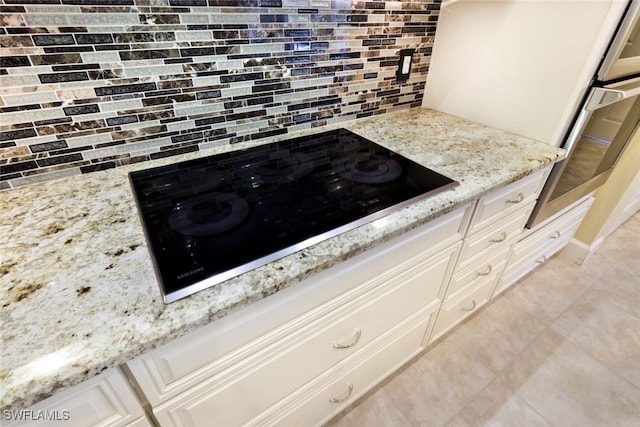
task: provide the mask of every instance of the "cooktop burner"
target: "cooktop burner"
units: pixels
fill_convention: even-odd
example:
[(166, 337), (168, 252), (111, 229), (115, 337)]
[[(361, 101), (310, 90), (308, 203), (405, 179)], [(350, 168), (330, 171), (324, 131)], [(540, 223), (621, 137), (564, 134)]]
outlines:
[(339, 129), (322, 133), (130, 173), (130, 178), (164, 300), (168, 303), (206, 288), (373, 220), (441, 191), (454, 187), (458, 183), (345, 129)]
[(342, 177), (358, 183), (363, 183), (378, 184), (392, 181), (399, 177), (402, 173), (402, 166), (395, 160), (389, 156), (366, 152), (353, 155), (348, 155), (335, 159), (332, 163), (333, 170)]

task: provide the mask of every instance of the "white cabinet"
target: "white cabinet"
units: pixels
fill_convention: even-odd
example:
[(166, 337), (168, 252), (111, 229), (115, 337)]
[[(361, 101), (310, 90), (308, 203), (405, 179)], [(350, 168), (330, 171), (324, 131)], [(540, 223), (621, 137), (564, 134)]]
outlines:
[(146, 417), (136, 395), (130, 387), (124, 374), (118, 369), (113, 369), (71, 388), (58, 393), (24, 411), (14, 411), (9, 414), (3, 413), (4, 421), (2, 425), (8, 427), (26, 427), (55, 426), (62, 425), (72, 427), (136, 427), (151, 426)]
[[(251, 344), (242, 348), (227, 356), (240, 359), (226, 370), (205, 379), (189, 391), (155, 408), (156, 416), (162, 425), (205, 425), (214, 413), (217, 424), (230, 426), (243, 424), (295, 390), (353, 354), (377, 340), (380, 336), (420, 310), (428, 310), (420, 317), (424, 324), (413, 350), (421, 345), (429, 316), (438, 306), (441, 286), (455, 259), (459, 243), (434, 256), (416, 259), (382, 277), (373, 279), (375, 283), (365, 283), (371, 290), (355, 298), (342, 298), (332, 301), (285, 325), (287, 334), (263, 347), (257, 348)], [(269, 333), (280, 335), (278, 330)]]
[(507, 267), (493, 295), (498, 295), (513, 284), (519, 279), (531, 271), (544, 263), (553, 255), (567, 245), (583, 220), (594, 200), (593, 198), (586, 198), (554, 219), (516, 243), (510, 256)]
[(286, 398), (248, 423), (248, 425), (255, 426), (273, 425), (278, 426), (303, 426), (320, 425), (334, 416), (424, 349), (423, 342), (424, 332), (433, 314), (428, 309), (417, 313), (345, 362), (335, 366), (324, 374)]
[(546, 168), (505, 187), (486, 194), (477, 201), (468, 232), (464, 239), (459, 258), (451, 280), (449, 284), (429, 342), (433, 342), (481, 307), (489, 300), (498, 281), (506, 265), (512, 245), (520, 236), (550, 169)]
[[(444, 2), (440, 12), (423, 105), (431, 108), (558, 146), (575, 112), (577, 104), (584, 94), (626, 6), (627, 1), (452, 1)], [(544, 21), (544, 30), (539, 26)]]
[[(229, 426), (290, 420), (309, 425), (327, 418), (343, 407), (424, 348), (461, 247), (460, 241), (467, 228), (472, 208), (468, 206), (449, 213), (421, 227), (282, 291), (241, 311), (155, 350), (127, 364), (149, 402), (159, 423), (164, 426), (203, 426), (215, 418), (216, 424)], [(323, 390), (330, 392), (329, 399)]]
[(486, 258), (492, 253), (500, 251), (511, 243), (523, 231), (524, 227), (534, 205), (533, 203), (529, 203), (519, 210), (508, 215), (498, 217), (496, 222), (485, 229), (471, 235), (465, 239), (462, 250), (460, 259), (458, 263), (458, 268), (465, 268)]
[(513, 212), (520, 211), (522, 206), (535, 202), (548, 174), (550, 169), (546, 168), (521, 179), (503, 188), (491, 192), (481, 197), (477, 204), (468, 233), (472, 234)]

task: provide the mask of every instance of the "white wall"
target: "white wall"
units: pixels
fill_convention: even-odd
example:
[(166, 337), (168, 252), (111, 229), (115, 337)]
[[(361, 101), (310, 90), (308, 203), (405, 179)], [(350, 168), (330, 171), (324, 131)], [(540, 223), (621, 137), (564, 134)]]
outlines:
[(584, 94), (626, 4), (624, 0), (458, 0), (444, 3), (438, 26), (423, 106), (435, 109), (559, 146), (578, 105)]

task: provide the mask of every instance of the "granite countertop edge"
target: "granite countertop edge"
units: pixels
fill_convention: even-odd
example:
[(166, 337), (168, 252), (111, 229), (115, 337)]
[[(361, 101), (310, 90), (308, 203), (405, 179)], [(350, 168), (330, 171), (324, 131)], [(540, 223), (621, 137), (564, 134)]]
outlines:
[[(220, 146), (201, 152), (0, 192), (0, 245), (4, 253), (0, 255), (1, 320), (3, 324), (0, 375), (1, 409), (20, 409), (28, 407), (60, 390), (79, 383), (250, 304), (472, 201), (488, 191), (504, 186), (562, 159), (565, 151), (549, 145), (428, 109), (412, 108), (363, 119), (232, 146)], [(162, 301), (128, 179), (130, 171), (338, 128), (345, 127), (460, 182), (460, 186), (413, 204), (387, 216), (383, 227), (366, 224), (168, 305)]]

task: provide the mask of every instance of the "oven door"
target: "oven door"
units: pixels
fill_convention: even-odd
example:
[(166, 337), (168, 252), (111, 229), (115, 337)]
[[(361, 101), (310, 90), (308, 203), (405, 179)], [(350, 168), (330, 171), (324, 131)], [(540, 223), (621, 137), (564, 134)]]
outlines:
[(640, 116), (640, 77), (628, 82), (593, 88), (570, 134), (564, 147), (568, 152), (566, 158), (555, 165), (543, 189), (537, 205), (527, 225), (531, 227), (540, 223), (604, 184), (631, 137), (638, 127)]
[(640, 0), (632, 0), (610, 47), (597, 75), (597, 80), (602, 81), (610, 81), (625, 77), (629, 77), (640, 72)]

